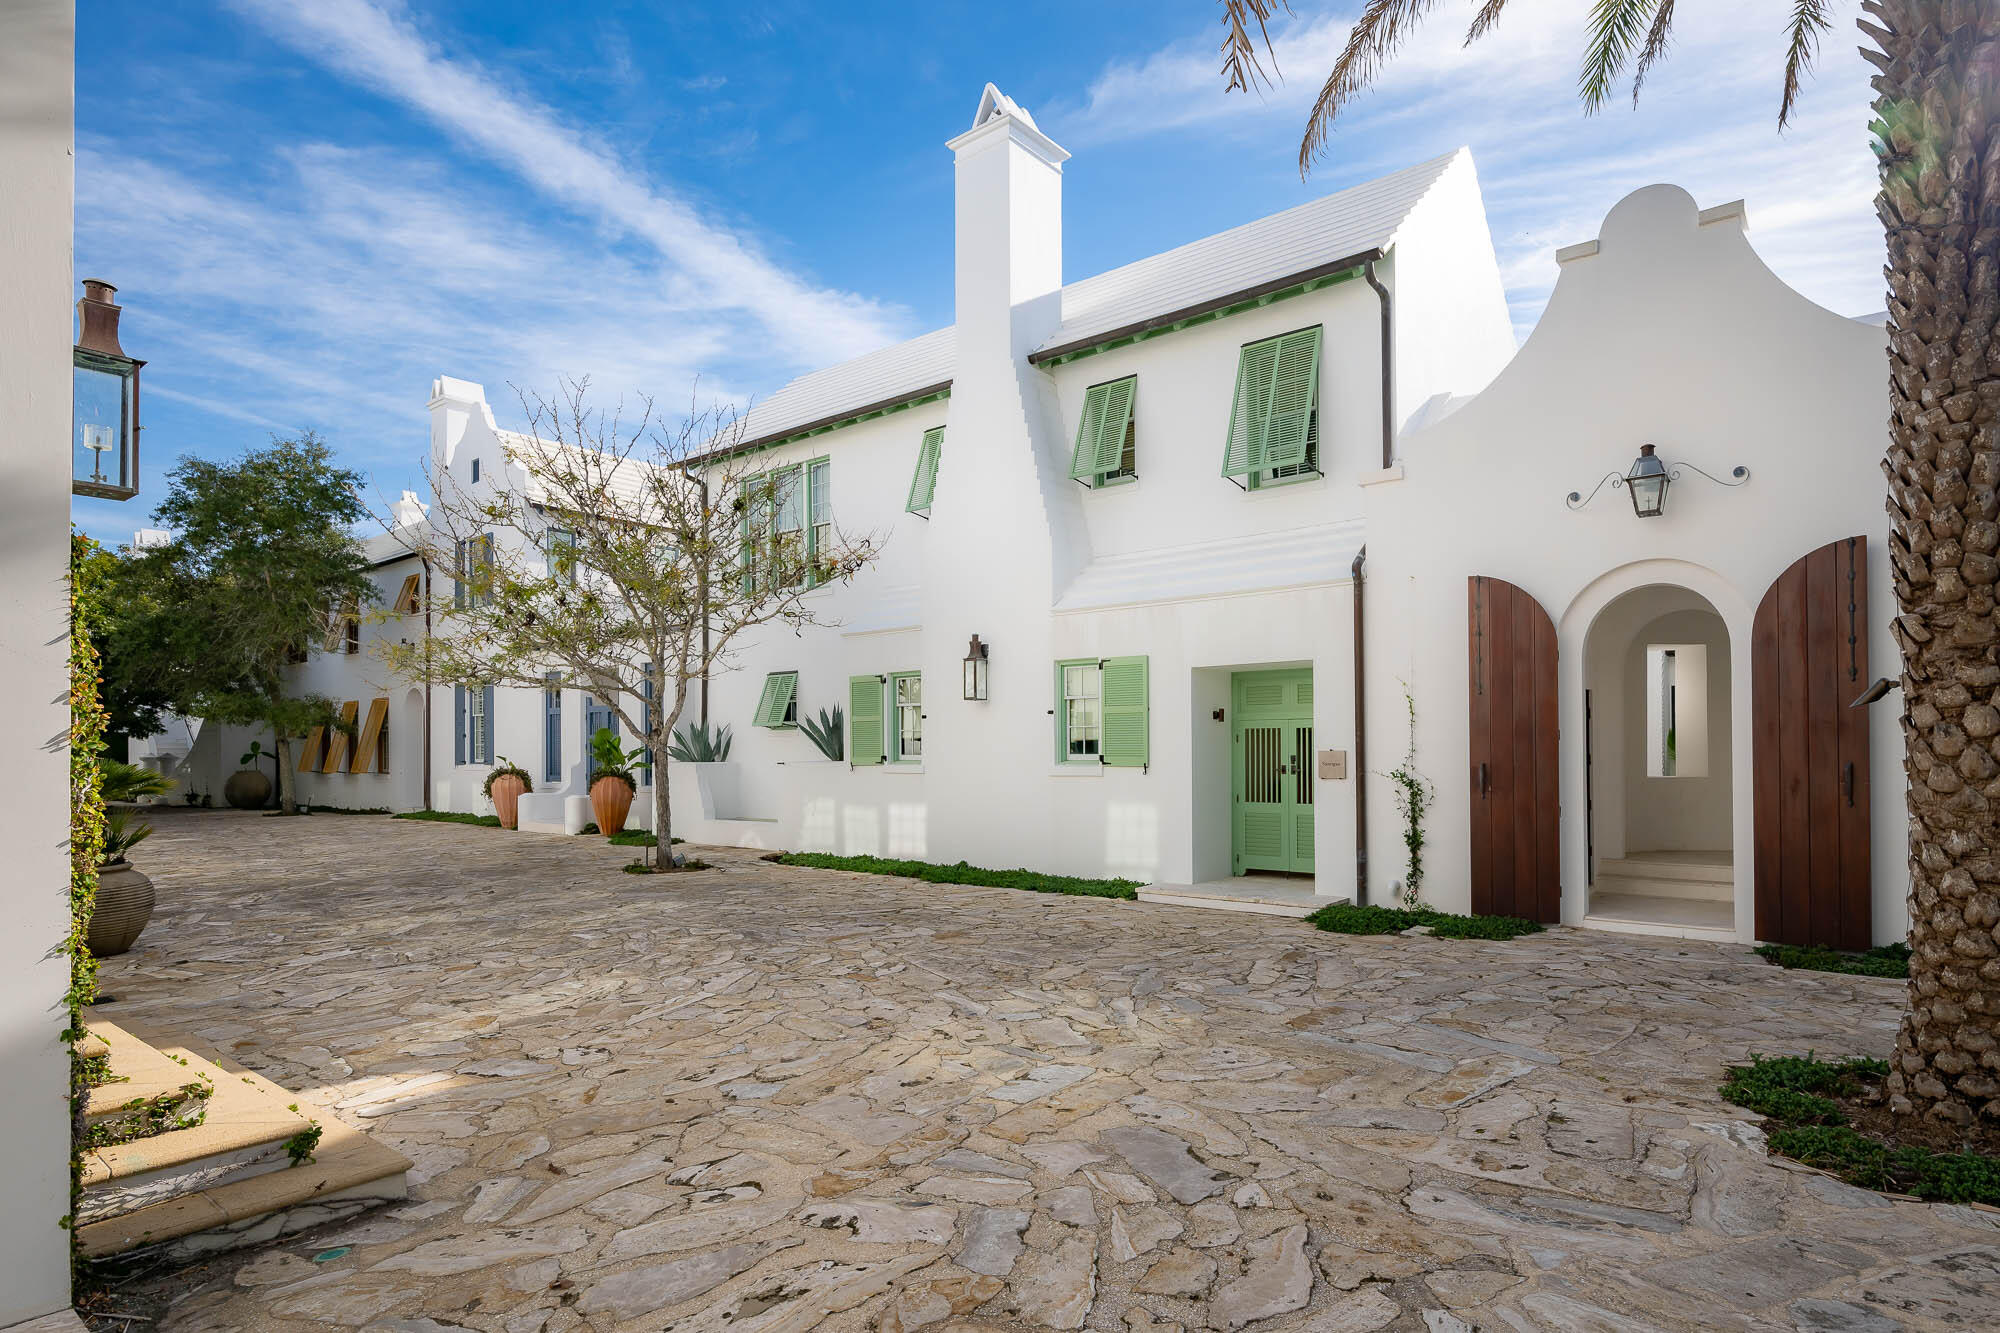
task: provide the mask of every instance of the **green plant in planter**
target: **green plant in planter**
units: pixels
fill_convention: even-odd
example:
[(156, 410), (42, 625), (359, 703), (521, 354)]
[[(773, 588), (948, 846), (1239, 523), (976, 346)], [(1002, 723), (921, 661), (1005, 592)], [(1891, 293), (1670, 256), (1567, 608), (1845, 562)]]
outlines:
[(712, 729), (706, 724), (697, 721), (677, 729), (669, 743), (668, 752), (671, 758), (680, 762), (699, 763), (725, 762), (729, 756), (732, 740), (731, 728), (726, 724), (720, 724)]
[(261, 772), (261, 761), (268, 759), (273, 762), (276, 772), (277, 758), (275, 752), (264, 750), (260, 740), (253, 739), (245, 753), (239, 757), (239, 766), (256, 768)]
[(150, 836), (153, 831), (152, 825), (138, 818), (136, 812), (128, 808), (113, 808), (106, 811), (104, 819), (105, 826), (101, 864), (107, 866), (126, 862), (129, 851)]
[(605, 726), (594, 732), (591, 742), (592, 767), (587, 785), (594, 786), (599, 779), (609, 777), (619, 780), (636, 793), (636, 783), (630, 770), (645, 757), (644, 747), (636, 745), (628, 750), (621, 745), (617, 733)]
[(801, 717), (798, 724), (800, 730), (827, 759), (837, 761), (844, 758), (843, 709), (836, 703), (829, 709), (821, 709), (816, 719)]
[(496, 765), (489, 771), (482, 785), (482, 795), (490, 799), (494, 782), (502, 777), (510, 776), (520, 779), (525, 793), (535, 790), (531, 776), (528, 772), (505, 757), (500, 756)]
[(99, 759), (98, 764), (102, 799), (108, 802), (126, 802), (135, 801), (142, 797), (164, 795), (175, 787), (175, 781), (153, 769), (112, 759)]

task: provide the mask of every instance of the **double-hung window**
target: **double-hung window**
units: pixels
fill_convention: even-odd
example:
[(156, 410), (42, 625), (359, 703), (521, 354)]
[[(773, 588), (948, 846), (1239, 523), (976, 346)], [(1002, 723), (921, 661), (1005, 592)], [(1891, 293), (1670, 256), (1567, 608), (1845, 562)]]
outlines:
[(548, 575), (552, 578), (567, 582), (576, 582), (578, 535), (573, 529), (553, 525), (547, 528), (544, 541)]
[(493, 540), (491, 533), (456, 542), (454, 604), (460, 608), (473, 607), (492, 600)]
[(491, 763), (493, 750), (493, 686), (455, 686), (454, 695), (455, 710), (454, 749), (456, 763), (474, 765)]
[(887, 683), (895, 723), (889, 734), (891, 750), (889, 756), (890, 762), (920, 762), (923, 754), (923, 717), (921, 672), (891, 673)]
[(1103, 659), (1068, 660), (1056, 663), (1055, 705), (1057, 758), (1060, 763), (1145, 768), (1149, 767), (1149, 663), (1144, 655)]
[(1058, 667), (1058, 701), (1059, 757), (1063, 762), (1100, 763), (1102, 743), (1101, 678), (1099, 663), (1094, 660), (1062, 662)]
[(1137, 376), (1130, 376), (1089, 387), (1086, 393), (1073, 452), (1070, 477), (1086, 486), (1101, 487), (1136, 477), (1136, 437), (1134, 409)]
[(1242, 346), (1221, 473), (1247, 490), (1319, 473), (1317, 398), (1322, 329), (1318, 325)]
[(768, 590), (816, 584), (824, 579), (836, 543), (830, 493), (830, 461), (823, 458), (746, 478), (743, 483), (743, 563), (748, 590)]

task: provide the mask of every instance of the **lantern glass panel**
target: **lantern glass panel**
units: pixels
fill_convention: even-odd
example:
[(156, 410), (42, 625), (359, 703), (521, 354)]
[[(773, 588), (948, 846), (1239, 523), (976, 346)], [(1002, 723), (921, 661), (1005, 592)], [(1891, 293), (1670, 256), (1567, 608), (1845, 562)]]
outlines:
[(1662, 474), (1634, 478), (1628, 482), (1636, 515), (1643, 518), (1659, 516), (1663, 511), (1667, 480)]
[(73, 479), (74, 483), (128, 491), (135, 485), (131, 473), (131, 374), (94, 366), (76, 365), (73, 372)]

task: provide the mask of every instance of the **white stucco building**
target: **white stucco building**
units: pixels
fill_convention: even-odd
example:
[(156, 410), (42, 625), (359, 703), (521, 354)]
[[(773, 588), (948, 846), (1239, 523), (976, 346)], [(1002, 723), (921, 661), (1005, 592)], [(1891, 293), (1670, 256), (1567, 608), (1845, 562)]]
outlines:
[[(1462, 150), (1104, 274), (1064, 281), (1061, 190), (1067, 154), (989, 85), (970, 129), (954, 139), (956, 316), (953, 326), (796, 380), (753, 408), (731, 458), (787, 473), (798, 503), (775, 522), (807, 544), (821, 523), (875, 540), (881, 558), (850, 584), (812, 592), (824, 628), (761, 631), (704, 693), (705, 718), (735, 733), (728, 763), (675, 767), (675, 828), (691, 840), (1130, 877), (1153, 896), (1295, 910), (1338, 897), (1390, 901), (1407, 871), (1390, 783), (1416, 713), (1417, 766), (1435, 783), (1423, 893), (1434, 906), (1693, 935), (1864, 943), (1903, 933), (1896, 736), (1847, 704), (1892, 665), (1886, 559), (1859, 537), (1880, 522), (1881, 330), (1813, 307), (1768, 273), (1748, 245), (1741, 204), (1702, 211), (1672, 186), (1639, 191), (1613, 211), (1599, 239), (1561, 251), (1562, 276), (1540, 328), (1516, 354), (1471, 156)], [(503, 754), (536, 774), (524, 824), (578, 828), (592, 703), (573, 689), (432, 695), (427, 776), (376, 801), (474, 810), (490, 758)], [(441, 377), (431, 396), (431, 465), (459, 487), (519, 484), (480, 386)], [(1621, 479), (1644, 444), (1674, 473), (1663, 513), (1640, 518)], [(825, 759), (794, 724), (837, 705), (846, 713), (843, 758)], [(973, 636), (987, 648), (987, 698), (965, 699), (960, 680)], [(417, 700), (383, 687), (398, 741), (419, 727)]]

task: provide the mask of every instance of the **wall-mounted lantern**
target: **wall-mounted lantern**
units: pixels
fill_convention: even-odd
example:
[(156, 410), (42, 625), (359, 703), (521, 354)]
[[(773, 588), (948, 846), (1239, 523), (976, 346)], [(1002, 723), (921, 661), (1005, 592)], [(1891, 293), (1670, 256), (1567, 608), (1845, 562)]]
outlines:
[(1629, 491), (1635, 515), (1640, 518), (1654, 518), (1663, 515), (1671, 482), (1680, 479), (1683, 469), (1690, 470), (1719, 485), (1736, 487), (1748, 480), (1749, 470), (1743, 466), (1736, 466), (1731, 473), (1732, 480), (1723, 480), (1690, 463), (1669, 462), (1656, 456), (1655, 445), (1642, 444), (1639, 454), (1625, 473), (1608, 473), (1587, 497), (1573, 490), (1565, 499), (1566, 506), (1574, 511), (1587, 507), (1607, 483), (1614, 488), (1625, 487)]
[(73, 494), (120, 500), (132, 499), (138, 492), (139, 372), (144, 362), (125, 355), (117, 335), (121, 308), (112, 299), (116, 289), (102, 280), (84, 280), (85, 295), (77, 302), (79, 336), (73, 348), (72, 467)]
[(963, 661), (963, 699), (970, 701), (984, 701), (988, 699), (988, 648), (975, 633), (971, 638), (968, 652)]

